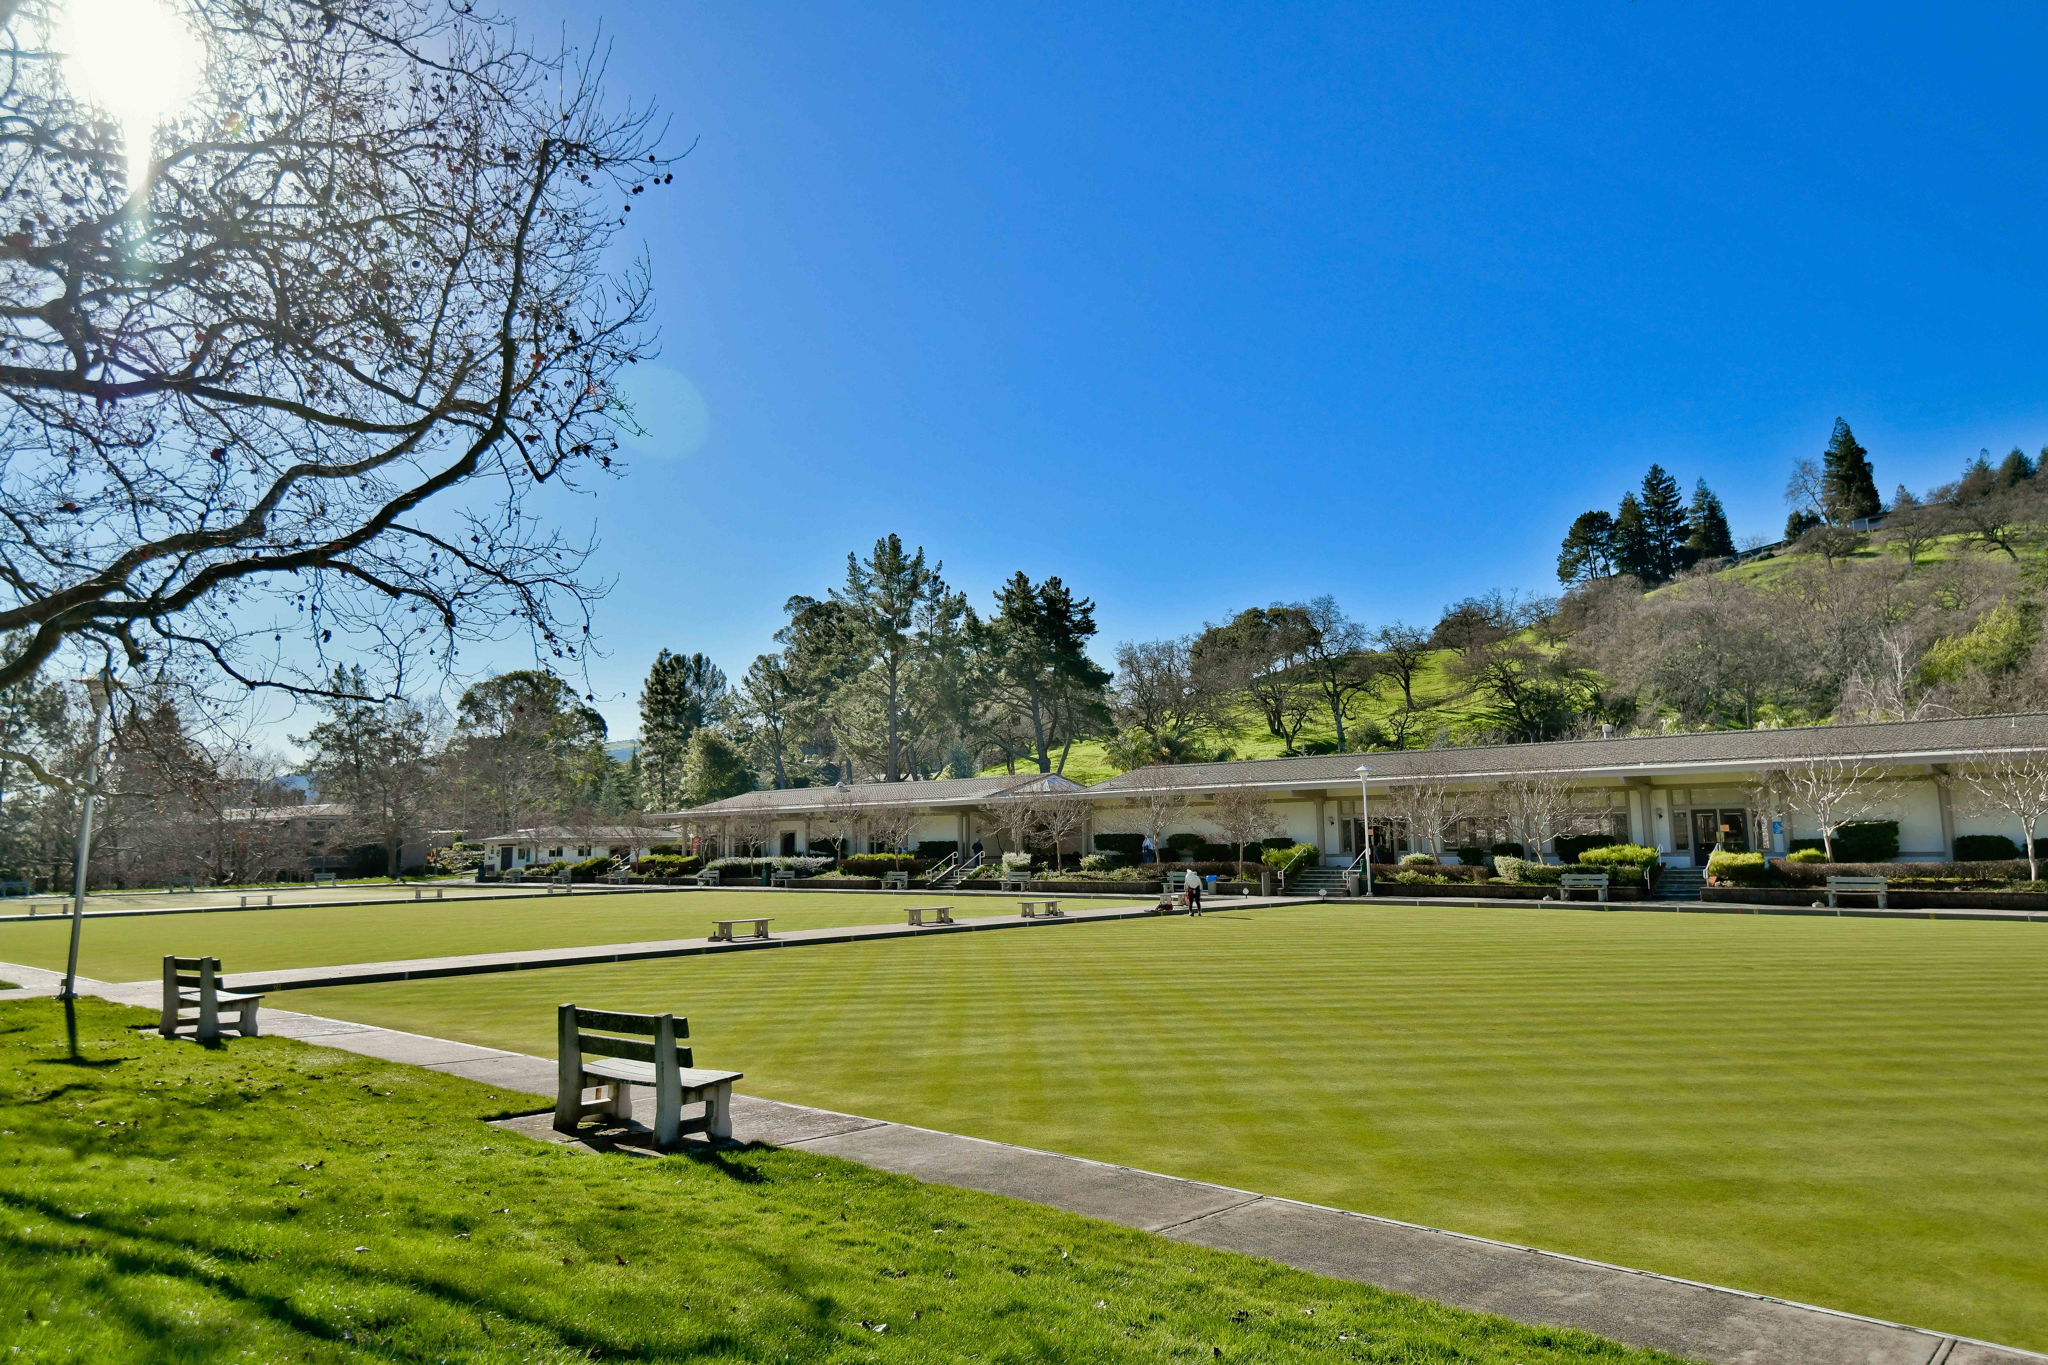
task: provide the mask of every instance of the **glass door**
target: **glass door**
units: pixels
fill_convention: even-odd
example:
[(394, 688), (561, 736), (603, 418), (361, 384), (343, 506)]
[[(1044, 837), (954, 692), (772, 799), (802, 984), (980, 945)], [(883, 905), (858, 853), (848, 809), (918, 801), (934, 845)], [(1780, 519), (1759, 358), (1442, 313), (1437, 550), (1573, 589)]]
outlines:
[(1696, 809), (1691, 812), (1691, 825), (1693, 862), (1695, 866), (1705, 866), (1717, 846), (1727, 851), (1748, 851), (1750, 842), (1747, 810), (1739, 809)]

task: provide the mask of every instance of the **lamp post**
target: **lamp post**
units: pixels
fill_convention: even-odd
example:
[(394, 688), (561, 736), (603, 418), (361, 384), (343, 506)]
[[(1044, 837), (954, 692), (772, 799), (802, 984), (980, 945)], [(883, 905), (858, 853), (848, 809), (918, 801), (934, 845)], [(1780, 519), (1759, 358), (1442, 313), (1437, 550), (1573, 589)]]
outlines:
[(75, 1004), (76, 982), (95, 804), (93, 794), (99, 778), (99, 760), (110, 691), (115, 684), (106, 674), (81, 680), (91, 701), (93, 720), (80, 797), (80, 814), (76, 840), (73, 893), (66, 970), (60, 997), (65, 1003), (69, 1052), (74, 1059), (78, 1056)]
[(1369, 814), (1369, 795), (1366, 782), (1372, 770), (1366, 765), (1361, 765), (1355, 770), (1360, 782), (1361, 800), (1361, 843), (1364, 871), (1364, 888), (1366, 897), (1373, 896), (1372, 847), (1372, 836)]

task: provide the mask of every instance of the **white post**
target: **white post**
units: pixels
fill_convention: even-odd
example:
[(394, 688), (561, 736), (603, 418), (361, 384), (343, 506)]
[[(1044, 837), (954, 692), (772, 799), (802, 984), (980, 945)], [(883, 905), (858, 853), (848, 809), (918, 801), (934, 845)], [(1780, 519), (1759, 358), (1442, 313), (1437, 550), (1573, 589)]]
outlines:
[(103, 742), (104, 722), (111, 679), (97, 678), (82, 679), (91, 701), (93, 714), (92, 739), (87, 753), (75, 854), (73, 901), (65, 977), (60, 998), (68, 1002), (76, 999), (76, 979), (94, 812), (93, 788), (97, 785), (100, 749)]
[(1366, 783), (1372, 769), (1365, 765), (1361, 765), (1355, 770), (1359, 778), (1361, 794), (1361, 838), (1364, 872), (1364, 892), (1367, 897), (1373, 896), (1372, 849), (1372, 835), (1369, 812), (1369, 795)]

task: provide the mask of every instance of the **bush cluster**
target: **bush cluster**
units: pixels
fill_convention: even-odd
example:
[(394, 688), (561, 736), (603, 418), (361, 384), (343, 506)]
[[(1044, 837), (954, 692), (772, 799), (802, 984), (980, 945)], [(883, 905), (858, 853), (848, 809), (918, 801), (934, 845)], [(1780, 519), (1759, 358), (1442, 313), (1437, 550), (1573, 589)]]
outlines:
[(1298, 857), (1302, 859), (1301, 866), (1312, 866), (1320, 854), (1320, 850), (1313, 845), (1282, 841), (1275, 846), (1269, 841), (1260, 855), (1261, 860), (1266, 866), (1276, 870), (1286, 867)]
[(2023, 856), (2020, 846), (2007, 836), (2000, 834), (1957, 835), (1952, 852), (1957, 862), (2014, 860)]
[(639, 859), (634, 866), (634, 871), (640, 875), (660, 879), (693, 875), (704, 865), (700, 856), (675, 853), (655, 853)]
[(1481, 883), (1488, 880), (1489, 873), (1485, 863), (1452, 865), (1427, 862), (1410, 864), (1405, 856), (1399, 864), (1373, 864), (1374, 881), (1398, 881), (1404, 884), (1437, 883)]
[(1608, 844), (1581, 850), (1576, 858), (1579, 866), (1608, 872), (1614, 882), (1633, 881), (1648, 884), (1651, 873), (1661, 862), (1659, 851), (1649, 846), (1629, 844)]
[[(1896, 858), (1900, 850), (1898, 820), (1880, 820), (1846, 824), (1836, 831), (1832, 841), (1835, 858), (1843, 862), (1885, 862)], [(1810, 849), (1825, 851), (1823, 841), (1816, 838), (1791, 839), (1789, 847), (1794, 852)]]
[(928, 869), (934, 861), (903, 854), (867, 853), (851, 855), (841, 861), (839, 871), (851, 876), (879, 876), (886, 872), (904, 871), (916, 874)]
[(1568, 869), (1561, 865), (1551, 865), (1508, 854), (1497, 854), (1494, 859), (1494, 867), (1497, 879), (1505, 883), (1525, 885), (1556, 885)]

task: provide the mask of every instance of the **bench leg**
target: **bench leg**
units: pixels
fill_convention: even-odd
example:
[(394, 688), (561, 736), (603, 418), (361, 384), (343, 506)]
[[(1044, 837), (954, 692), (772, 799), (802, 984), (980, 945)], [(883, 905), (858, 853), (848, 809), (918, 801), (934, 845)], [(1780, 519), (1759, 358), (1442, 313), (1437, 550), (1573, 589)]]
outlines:
[(246, 1037), (259, 1037), (258, 1002), (251, 1001), (243, 1004), (238, 1013), (236, 1022), (239, 1035)]
[(732, 1137), (731, 1106), (731, 1091), (729, 1082), (713, 1086), (705, 1096), (706, 1110), (706, 1130), (708, 1138), (715, 1143), (728, 1142)]
[(564, 1077), (559, 1087), (553, 1125), (556, 1132), (571, 1133), (575, 1131), (580, 1119), (582, 1106), (580, 1078), (574, 1080)]

